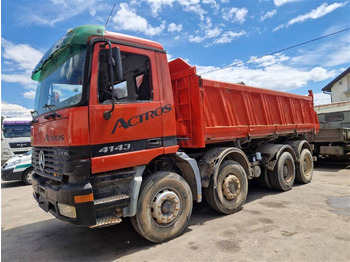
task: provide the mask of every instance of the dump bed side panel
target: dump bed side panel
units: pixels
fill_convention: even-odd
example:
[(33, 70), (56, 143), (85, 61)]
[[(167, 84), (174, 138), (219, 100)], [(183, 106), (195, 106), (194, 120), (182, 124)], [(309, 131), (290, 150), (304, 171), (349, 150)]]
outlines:
[(287, 134), (317, 132), (319, 128), (317, 116), (313, 108), (313, 100), (311, 96), (303, 96), (247, 86), (203, 79), (196, 75), (196, 70), (180, 58), (169, 62), (177, 121), (177, 137), (185, 139), (180, 142), (180, 147), (203, 147), (209, 143), (232, 141), (238, 138), (259, 138), (274, 135), (283, 135)]
[(207, 144), (213, 141), (229, 141), (236, 138), (241, 138), (248, 137), (255, 138), (267, 136), (275, 134), (279, 135), (297, 132), (298, 133), (305, 133), (318, 130), (318, 124), (317, 117), (313, 108), (313, 104), (312, 97), (302, 96), (247, 86), (202, 79), (203, 92), (205, 125), (205, 139)]

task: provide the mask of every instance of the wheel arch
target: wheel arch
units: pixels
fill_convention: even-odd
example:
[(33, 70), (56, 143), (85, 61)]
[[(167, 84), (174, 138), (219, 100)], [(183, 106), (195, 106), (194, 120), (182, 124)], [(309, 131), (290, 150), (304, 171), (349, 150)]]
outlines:
[(311, 155), (313, 150), (312, 147), (307, 140), (297, 140), (295, 141), (288, 141), (287, 144), (291, 146), (293, 149), (296, 155), (296, 157), (295, 162), (299, 162), (300, 160), (301, 153), (303, 149), (308, 149), (311, 153)]
[(281, 155), (285, 152), (287, 152), (291, 154), (295, 162), (297, 159), (297, 155), (291, 145), (287, 144), (265, 144), (261, 146), (256, 150), (256, 151), (261, 153), (263, 159), (263, 163), (266, 168), (271, 171), (274, 170), (275, 166), (277, 163), (277, 161)]
[(248, 179), (250, 179), (253, 177), (253, 173), (250, 167), (249, 161), (245, 153), (241, 149), (233, 147), (226, 148), (223, 147), (215, 148), (209, 150), (200, 161), (200, 172), (202, 180), (202, 186), (206, 188), (209, 186), (210, 180), (213, 177), (215, 184), (221, 163), (226, 159), (235, 161), (239, 163), (243, 168), (245, 172)]
[(189, 157), (186, 153), (182, 152), (177, 152), (176, 154), (172, 154), (171, 157), (177, 167), (180, 169), (181, 173), (180, 175), (184, 178), (189, 185), (192, 193), (193, 200), (200, 202), (202, 201), (202, 197), (201, 178), (199, 168), (196, 160), (192, 158)]

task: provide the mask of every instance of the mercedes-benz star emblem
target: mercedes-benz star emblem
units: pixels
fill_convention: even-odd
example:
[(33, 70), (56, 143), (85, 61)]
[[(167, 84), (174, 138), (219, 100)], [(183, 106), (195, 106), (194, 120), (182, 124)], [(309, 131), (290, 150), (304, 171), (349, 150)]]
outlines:
[(41, 171), (43, 172), (45, 167), (45, 156), (43, 151), (40, 151), (39, 154), (39, 166)]

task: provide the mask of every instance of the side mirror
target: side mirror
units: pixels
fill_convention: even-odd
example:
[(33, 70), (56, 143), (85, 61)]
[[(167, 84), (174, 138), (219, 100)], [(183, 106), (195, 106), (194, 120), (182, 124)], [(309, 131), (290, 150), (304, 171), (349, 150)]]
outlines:
[(117, 81), (123, 81), (122, 62), (120, 50), (118, 47), (112, 48), (111, 42), (107, 41), (106, 43), (109, 47), (107, 54), (108, 60), (107, 58), (110, 79), (112, 95), (112, 108), (109, 110), (104, 112), (103, 116), (105, 120), (109, 120), (111, 117), (111, 115), (114, 110), (115, 105), (114, 100), (114, 82)]
[(119, 47), (115, 47), (113, 48), (112, 49), (112, 56), (115, 62), (114, 72), (115, 76), (115, 81), (121, 81), (123, 80), (123, 76), (122, 63), (121, 55)]
[(120, 100), (124, 99), (128, 97), (127, 86), (127, 85), (126, 81), (124, 81), (119, 83), (115, 85), (114, 86), (114, 97), (115, 97), (119, 100)]

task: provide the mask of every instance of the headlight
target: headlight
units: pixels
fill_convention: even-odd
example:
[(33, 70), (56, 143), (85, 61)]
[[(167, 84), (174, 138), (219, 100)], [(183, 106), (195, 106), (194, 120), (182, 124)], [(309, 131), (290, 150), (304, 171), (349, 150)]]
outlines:
[(77, 217), (76, 214), (76, 210), (74, 206), (64, 204), (60, 203), (58, 203), (58, 205), (59, 213), (64, 216), (71, 218), (75, 218)]
[(7, 167), (11, 167), (16, 165), (20, 163), (21, 161), (21, 159), (18, 159), (14, 161), (7, 164)]

